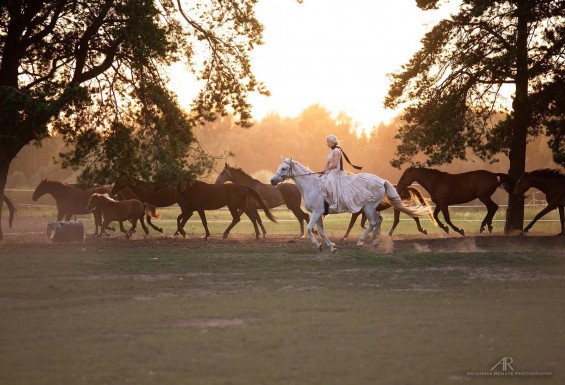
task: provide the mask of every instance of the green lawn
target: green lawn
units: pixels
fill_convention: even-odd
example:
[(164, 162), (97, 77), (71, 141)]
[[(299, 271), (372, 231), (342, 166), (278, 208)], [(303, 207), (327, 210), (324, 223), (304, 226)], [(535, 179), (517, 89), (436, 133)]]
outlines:
[[(207, 384), (301, 384), (454, 384), (462, 382), (504, 384), (565, 384), (563, 349), (565, 338), (565, 265), (562, 254), (539, 252), (376, 254), (371, 250), (343, 249), (337, 254), (317, 253), (307, 241), (291, 247), (262, 247), (187, 246), (180, 240), (163, 239), (158, 242), (105, 240), (73, 244), (0, 248), (0, 384)], [(469, 371), (488, 372), (504, 357), (512, 357), (514, 371), (552, 371), (550, 377), (481, 377), (468, 375)]]

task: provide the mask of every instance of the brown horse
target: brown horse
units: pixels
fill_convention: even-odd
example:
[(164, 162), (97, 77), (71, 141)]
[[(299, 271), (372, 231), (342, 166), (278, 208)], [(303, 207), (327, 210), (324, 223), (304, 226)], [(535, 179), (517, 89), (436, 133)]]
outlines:
[(490, 172), (485, 170), (479, 170), (456, 174), (452, 174), (429, 168), (410, 167), (404, 171), (397, 185), (397, 190), (400, 192), (408, 187), (411, 183), (416, 182), (426, 189), (436, 206), (434, 210), (434, 217), (439, 226), (448, 234), (449, 228), (438, 219), (439, 210), (443, 214), (445, 221), (457, 232), (464, 236), (464, 230), (458, 228), (451, 223), (448, 207), (449, 205), (466, 203), (477, 198), (487, 207), (487, 213), (480, 227), (480, 233), (488, 226), (489, 233), (493, 230), (492, 220), (499, 206), (490, 198), (496, 189), (502, 186), (508, 193), (512, 193), (514, 182), (507, 174)]
[[(253, 178), (240, 168), (231, 167), (226, 163), (224, 168), (215, 181), (216, 184), (221, 184), (228, 181), (249, 186), (258, 192), (269, 208), (274, 208), (284, 204), (291, 210), (298, 220), (300, 224), (300, 233), (299, 237), (305, 238), (305, 229), (304, 224), (309, 222), (309, 214), (303, 211), (301, 207), (302, 198), (299, 189), (293, 184), (281, 184), (275, 187), (270, 184), (263, 183), (258, 180)], [(262, 223), (260, 223), (263, 230)]]
[[(115, 183), (111, 190), (111, 194), (114, 196), (122, 194), (125, 199), (138, 199), (159, 208), (166, 207), (176, 204), (179, 200), (178, 189), (172, 186), (157, 186), (153, 183), (142, 181), (137, 179), (133, 179), (126, 183)], [(150, 215), (147, 218), (147, 224), (157, 231), (163, 233), (163, 229), (158, 227), (152, 223)]]
[(7, 206), (9, 211), (9, 228), (12, 228), (14, 216), (15, 216), (16, 209), (15, 205), (11, 199), (5, 195), (4, 194), (4, 199), (3, 199)]
[[(34, 192), (32, 197), (33, 201), (37, 201), (41, 197), (46, 194), (52, 195), (56, 202), (58, 212), (57, 217), (57, 221), (65, 220), (69, 221), (73, 215), (81, 215), (90, 213), (86, 209), (90, 196), (94, 193), (110, 193), (110, 188), (102, 186), (95, 187), (85, 190), (83, 190), (77, 187), (56, 181), (50, 181), (46, 179), (39, 183)], [(95, 235), (98, 235), (98, 229), (102, 222), (100, 210), (94, 210), (93, 213), (95, 224)]]
[[(411, 201), (417, 199), (422, 206), (429, 206), (427, 200), (422, 194), (420, 190), (410, 185), (399, 194), (404, 202)], [(351, 230), (359, 215), (362, 215), (361, 227), (365, 229), (366, 216), (362, 210), (352, 215), (348, 228), (342, 239), (347, 239)], [(400, 211), (394, 208), (394, 219), (393, 224), (388, 234), (391, 237), (400, 220)], [(383, 201), (377, 206), (376, 211), (382, 211), (392, 207), (388, 200), (383, 199)], [(418, 217), (413, 217), (419, 231), (424, 234), (428, 233), (421, 225)], [(430, 219), (435, 223), (432, 215), (432, 211), (430, 209), (429, 214)]]
[(177, 231), (175, 235), (179, 234), (186, 236), (184, 226), (195, 210), (198, 212), (206, 232), (205, 239), (207, 239), (210, 235), (205, 214), (205, 210), (216, 210), (221, 208), (227, 206), (232, 216), (232, 222), (224, 232), (223, 236), (224, 240), (228, 236), (230, 231), (240, 220), (239, 210), (243, 210), (250, 219), (253, 224), (257, 240), (259, 237), (259, 230), (257, 224), (260, 219), (257, 209), (257, 202), (271, 221), (276, 222), (276, 220), (263, 200), (258, 192), (251, 187), (240, 184), (210, 184), (199, 181), (192, 181), (180, 195), (181, 197), (179, 204), (182, 211), (177, 220)]
[(143, 216), (147, 215), (158, 219), (158, 215), (154, 206), (140, 201), (136, 199), (131, 199), (118, 201), (113, 199), (107, 194), (94, 193), (91, 196), (86, 207), (86, 211), (100, 210), (103, 218), (100, 235), (101, 237), (110, 222), (115, 221), (123, 221), (128, 220), (132, 222), (132, 226), (125, 236), (128, 240), (135, 231), (137, 224), (138, 219), (146, 235), (150, 232), (145, 225)]
[(523, 195), (529, 188), (533, 187), (543, 192), (546, 196), (547, 206), (539, 212), (523, 231), (526, 234), (533, 225), (533, 224), (549, 212), (557, 208), (560, 216), (561, 231), (558, 235), (565, 236), (565, 217), (564, 213), (565, 201), (565, 173), (557, 169), (540, 169), (533, 171), (524, 173), (518, 182), (514, 191), (514, 195), (518, 196)]

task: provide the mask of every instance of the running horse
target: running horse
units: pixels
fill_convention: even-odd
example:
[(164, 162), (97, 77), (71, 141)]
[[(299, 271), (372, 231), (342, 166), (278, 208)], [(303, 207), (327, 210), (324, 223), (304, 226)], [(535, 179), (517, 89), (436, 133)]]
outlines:
[(103, 234), (109, 223), (113, 221), (124, 221), (129, 220), (132, 224), (130, 230), (126, 232), (125, 237), (129, 239), (136, 229), (138, 219), (146, 235), (150, 233), (145, 225), (144, 220), (145, 215), (155, 218), (159, 218), (155, 207), (149, 204), (142, 202), (137, 199), (116, 200), (112, 198), (107, 194), (93, 193), (90, 197), (87, 205), (86, 210), (90, 212), (98, 210), (102, 213), (103, 220), (101, 226), (101, 230), (99, 236)]
[(292, 184), (281, 184), (277, 186), (273, 186), (269, 184), (263, 183), (258, 180), (253, 178), (240, 168), (231, 167), (226, 163), (224, 168), (215, 181), (216, 184), (222, 184), (228, 181), (249, 186), (256, 190), (261, 196), (270, 209), (277, 207), (283, 204), (295, 215), (299, 222), (301, 231), (299, 237), (305, 238), (305, 228), (304, 224), (309, 222), (310, 216), (302, 210), (301, 205), (302, 198), (300, 192), (296, 186)]
[(524, 228), (523, 232), (527, 233), (534, 224), (537, 221), (549, 212), (557, 208), (559, 213), (560, 218), (561, 232), (557, 235), (565, 236), (565, 216), (564, 212), (565, 200), (565, 173), (557, 169), (540, 169), (524, 173), (518, 182), (513, 193), (516, 196), (523, 196), (528, 189), (533, 187), (543, 192), (546, 196), (547, 206), (539, 212), (529, 224)]
[[(315, 237), (312, 231), (315, 224), (325, 244), (333, 254), (337, 249), (326, 235), (323, 226), (323, 216), (327, 214), (327, 203), (321, 193), (319, 186), (319, 175), (291, 158), (284, 158), (270, 182), (275, 185), (287, 179), (293, 179), (302, 195), (306, 208), (312, 214), (307, 227), (308, 233), (313, 244), (321, 251), (323, 246)], [(413, 217), (426, 215), (427, 208), (412, 208), (403, 205), (401, 199), (396, 190), (390, 182), (371, 174), (361, 173), (351, 177), (361, 177), (365, 188), (373, 193), (373, 197), (368, 201), (363, 203), (363, 210), (369, 221), (369, 225), (357, 242), (357, 246), (362, 246), (366, 237), (370, 231), (373, 231), (373, 242), (376, 244), (382, 218), (376, 209), (385, 195), (390, 201), (393, 207)]]
[(199, 181), (193, 181), (188, 184), (187, 188), (180, 193), (180, 197), (179, 204), (182, 211), (177, 220), (177, 231), (175, 235), (180, 234), (186, 236), (183, 227), (196, 210), (199, 214), (203, 225), (205, 229), (205, 239), (207, 239), (210, 235), (205, 214), (205, 210), (216, 210), (221, 208), (227, 206), (232, 216), (232, 221), (223, 234), (224, 239), (228, 237), (230, 231), (240, 220), (239, 210), (243, 210), (251, 221), (255, 229), (256, 239), (259, 239), (259, 231), (257, 223), (260, 219), (257, 209), (257, 204), (262, 208), (266, 215), (271, 221), (276, 222), (276, 220), (263, 200), (258, 192), (249, 186), (238, 184), (210, 184)]
[(440, 221), (438, 217), (440, 210), (447, 224), (464, 237), (465, 231), (455, 226), (451, 221), (448, 206), (455, 204), (466, 203), (478, 198), (487, 207), (487, 213), (481, 224), (480, 232), (484, 231), (486, 225), (490, 233), (493, 230), (492, 220), (499, 206), (493, 201), (491, 197), (498, 187), (503, 187), (510, 195), (513, 190), (514, 183), (509, 175), (501, 173), (495, 173), (485, 170), (478, 170), (456, 174), (452, 174), (434, 169), (421, 167), (410, 167), (405, 170), (397, 184), (397, 188), (400, 193), (415, 181), (428, 191), (431, 199), (436, 205), (433, 216), (439, 226), (448, 234), (449, 228)]
[[(404, 203), (416, 199), (420, 205), (429, 207), (427, 200), (422, 194), (420, 190), (412, 186), (410, 186), (403, 190), (402, 194), (399, 194)], [(367, 218), (362, 209), (361, 211), (352, 214), (349, 225), (342, 239), (347, 239), (351, 230), (360, 214), (362, 215), (361, 226), (364, 229)], [(391, 237), (400, 220), (400, 211), (394, 208), (394, 216), (393, 225), (387, 234)], [(383, 199), (376, 209), (379, 212), (387, 209), (393, 207), (387, 199)], [(418, 230), (423, 234), (427, 234), (427, 232), (421, 225), (418, 217), (413, 217)], [(435, 224), (431, 209), (430, 208), (428, 215), (433, 223)]]
[[(110, 188), (102, 186), (94, 187), (84, 190), (74, 186), (57, 181), (52, 181), (45, 179), (40, 182), (36, 188), (32, 197), (33, 201), (37, 201), (41, 197), (46, 194), (52, 195), (56, 202), (57, 210), (57, 221), (65, 220), (69, 221), (73, 215), (82, 215), (90, 213), (86, 208), (90, 198), (93, 193), (110, 193)], [(102, 216), (100, 210), (94, 210), (92, 213), (94, 217), (95, 225), (95, 235), (98, 235), (98, 229), (101, 225), (102, 221)]]
[[(150, 204), (158, 208), (167, 207), (178, 203), (179, 197), (177, 188), (170, 185), (159, 186), (154, 183), (144, 181), (133, 178), (131, 180), (125, 183), (120, 183), (116, 182), (113, 186), (110, 192), (112, 196), (121, 195), (127, 199), (136, 199)], [(152, 223), (150, 215), (147, 218), (147, 224), (157, 231), (163, 234), (163, 229), (158, 227)]]

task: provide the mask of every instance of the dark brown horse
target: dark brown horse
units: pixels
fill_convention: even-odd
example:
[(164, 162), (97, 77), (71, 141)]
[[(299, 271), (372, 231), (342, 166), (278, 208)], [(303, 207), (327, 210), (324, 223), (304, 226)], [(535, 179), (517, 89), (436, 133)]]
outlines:
[(263, 200), (259, 193), (249, 186), (238, 184), (210, 184), (199, 181), (194, 181), (189, 184), (185, 190), (181, 192), (181, 198), (179, 202), (182, 212), (177, 219), (177, 230), (176, 234), (186, 235), (183, 228), (186, 223), (195, 210), (199, 214), (206, 233), (205, 238), (206, 240), (210, 235), (205, 214), (205, 210), (216, 210), (221, 208), (227, 206), (232, 216), (232, 222), (224, 232), (223, 238), (226, 239), (230, 231), (240, 220), (239, 210), (242, 210), (250, 219), (253, 224), (257, 240), (259, 237), (259, 230), (257, 224), (260, 219), (257, 209), (257, 202), (271, 221), (276, 222), (276, 220)]
[[(177, 188), (172, 186), (158, 186), (153, 183), (142, 181), (137, 179), (133, 179), (126, 183), (115, 183), (111, 190), (111, 195), (116, 196), (121, 194), (125, 199), (137, 199), (150, 204), (158, 208), (167, 207), (178, 203), (179, 197)], [(147, 224), (157, 231), (162, 233), (163, 229), (158, 227), (152, 223), (150, 215), (147, 218)]]
[(253, 178), (240, 168), (231, 167), (226, 163), (224, 168), (215, 181), (216, 184), (221, 184), (228, 181), (249, 186), (258, 192), (269, 208), (274, 208), (285, 204), (288, 209), (296, 216), (300, 224), (300, 237), (305, 237), (305, 228), (304, 224), (309, 222), (309, 214), (303, 211), (301, 207), (302, 198), (299, 189), (293, 184), (281, 184), (275, 187), (270, 184), (263, 183), (258, 180)]
[(14, 216), (15, 216), (16, 209), (15, 205), (11, 199), (5, 195), (4, 194), (4, 199), (3, 199), (7, 206), (9, 211), (9, 228), (12, 228)]
[(490, 172), (485, 170), (479, 170), (456, 174), (452, 174), (429, 168), (410, 167), (404, 171), (397, 185), (397, 190), (400, 192), (408, 187), (411, 183), (416, 182), (426, 189), (436, 206), (434, 210), (434, 217), (439, 226), (447, 233), (450, 229), (440, 221), (438, 215), (441, 210), (446, 222), (457, 232), (464, 236), (464, 230), (458, 228), (451, 223), (448, 207), (454, 204), (466, 203), (478, 198), (487, 207), (487, 213), (480, 227), (480, 233), (488, 226), (489, 233), (493, 230), (492, 220), (499, 206), (490, 198), (496, 189), (502, 186), (508, 193), (512, 193), (514, 182), (507, 174)]
[(103, 219), (99, 236), (102, 236), (109, 223), (113, 221), (123, 221), (130, 220), (133, 226), (126, 233), (125, 237), (129, 239), (135, 231), (138, 219), (146, 235), (150, 232), (145, 225), (144, 220), (145, 215), (157, 218), (158, 215), (154, 206), (140, 201), (136, 199), (130, 199), (118, 201), (112, 198), (107, 194), (94, 193), (91, 196), (85, 209), (90, 212), (97, 210), (101, 211)]
[(547, 206), (539, 212), (523, 231), (526, 234), (533, 225), (533, 224), (549, 212), (557, 208), (560, 216), (561, 231), (558, 235), (565, 236), (565, 217), (564, 213), (565, 201), (565, 173), (557, 169), (540, 169), (533, 171), (524, 173), (518, 182), (514, 191), (514, 195), (518, 196), (523, 195), (529, 188), (533, 187), (543, 192), (546, 196)]
[[(422, 194), (420, 190), (410, 185), (399, 194), (402, 199), (405, 203), (409, 201), (417, 200), (421, 206), (429, 206), (427, 200)], [(347, 239), (351, 230), (359, 215), (362, 215), (361, 227), (365, 229), (366, 216), (362, 210), (359, 212), (352, 214), (348, 229), (342, 239)], [(400, 211), (394, 208), (394, 219), (393, 224), (388, 234), (391, 237), (400, 220)], [(377, 206), (376, 211), (382, 211), (392, 207), (388, 200), (383, 199), (383, 201)], [(413, 217), (419, 231), (424, 234), (428, 233), (421, 225), (418, 217)], [(434, 222), (431, 209), (429, 212), (430, 219)]]
[[(91, 195), (94, 193), (110, 193), (110, 188), (102, 186), (94, 187), (84, 190), (77, 187), (56, 181), (52, 181), (45, 179), (39, 183), (34, 192), (32, 197), (33, 201), (37, 201), (41, 197), (46, 194), (52, 195), (56, 202), (58, 212), (57, 217), (57, 221), (65, 220), (69, 221), (73, 215), (81, 215), (90, 213), (86, 208)], [(98, 229), (102, 222), (101, 212), (96, 209), (93, 213), (95, 224), (95, 235), (98, 235)]]

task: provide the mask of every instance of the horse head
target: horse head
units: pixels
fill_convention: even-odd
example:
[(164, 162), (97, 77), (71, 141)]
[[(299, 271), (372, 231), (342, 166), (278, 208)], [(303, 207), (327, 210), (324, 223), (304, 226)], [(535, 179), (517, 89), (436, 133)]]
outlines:
[(47, 179), (43, 179), (38, 185), (35, 190), (33, 194), (32, 199), (34, 201), (36, 201), (41, 197), (47, 193), (48, 193), (48, 183)]
[(281, 156), (282, 162), (273, 176), (270, 180), (271, 184), (275, 186), (279, 183), (285, 181), (283, 180), (292, 178), (293, 161), (292, 158), (285, 158)]
[(401, 195), (405, 194), (407, 187), (413, 183), (414, 181), (414, 174), (413, 176), (414, 168), (412, 167), (408, 167), (403, 173), (400, 179), (396, 185), (396, 188), (400, 195)]
[(225, 166), (221, 173), (218, 176), (215, 182), (215, 184), (222, 184), (228, 181), (232, 181), (233, 179), (232, 175), (231, 174), (230, 167), (227, 162), (226, 164), (225, 162)]

